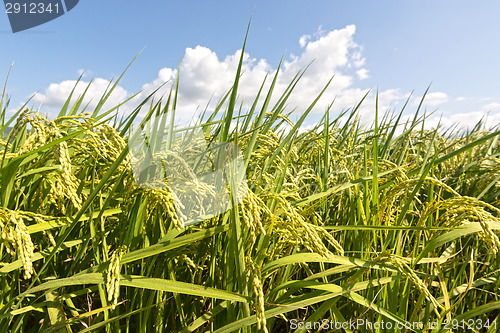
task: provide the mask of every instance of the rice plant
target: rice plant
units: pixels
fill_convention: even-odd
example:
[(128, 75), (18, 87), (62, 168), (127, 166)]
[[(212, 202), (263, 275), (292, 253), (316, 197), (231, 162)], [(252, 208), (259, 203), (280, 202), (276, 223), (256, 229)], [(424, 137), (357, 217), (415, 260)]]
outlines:
[[(500, 323), (499, 262), (500, 198), (500, 150), (498, 129), (487, 129), (480, 123), (471, 131), (425, 129), (426, 115), (418, 108), (413, 119), (403, 124), (401, 120), (407, 105), (395, 113), (379, 116), (378, 105), (374, 105), (375, 121), (370, 127), (359, 122), (360, 103), (336, 116), (328, 109), (316, 127), (303, 133), (300, 128), (322, 93), (302, 113), (297, 123), (291, 122), (285, 105), (302, 73), (298, 74), (272, 106), (277, 71), (267, 92), (260, 90), (250, 110), (239, 112), (236, 105), (242, 57), (231, 90), (199, 124), (208, 143), (232, 143), (241, 149), (248, 192), (227, 211), (190, 225), (177, 214), (176, 196), (166, 181), (163, 188), (139, 187), (136, 181), (127, 143), (140, 110), (147, 109), (142, 126), (156, 118), (173, 127), (179, 76), (168, 97), (155, 102), (150, 95), (126, 118), (117, 118), (115, 109), (101, 110), (119, 80), (112, 84), (92, 112), (83, 107), (84, 94), (71, 103), (71, 94), (54, 120), (24, 106), (12, 117), (7, 117), (8, 99), (4, 91), (1, 98), (0, 231), (0, 332), (304, 332), (322, 329), (350, 332), (430, 332), (447, 331), (496, 332)], [(365, 322), (365, 326), (342, 325)]]

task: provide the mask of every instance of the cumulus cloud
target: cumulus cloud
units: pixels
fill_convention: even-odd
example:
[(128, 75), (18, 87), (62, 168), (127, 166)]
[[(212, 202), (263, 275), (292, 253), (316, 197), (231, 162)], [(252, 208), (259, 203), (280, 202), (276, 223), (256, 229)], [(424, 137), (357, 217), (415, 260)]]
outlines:
[[(429, 107), (435, 107), (445, 103), (448, 102), (449, 99), (447, 94), (443, 92), (431, 92), (433, 93), (428, 93), (425, 97), (423, 105)], [(422, 95), (414, 100), (414, 105), (418, 105), (421, 101), (422, 97)]]
[(486, 128), (486, 129), (490, 129), (499, 125), (500, 123), (500, 113), (490, 114), (484, 111), (479, 110), (470, 112), (450, 114), (438, 116), (433, 116), (429, 119), (428, 123), (428, 127), (436, 127), (440, 121), (442, 128), (448, 128), (456, 125), (458, 129), (466, 130), (470, 130), (476, 126), (481, 120)]
[[(212, 105), (230, 89), (233, 83), (241, 54), (241, 50), (220, 60), (216, 53), (205, 47), (197, 46), (193, 48), (187, 48), (179, 69), (180, 75), (177, 110), (177, 116), (183, 123), (192, 119), (200, 108), (204, 109), (207, 103), (212, 100)], [(245, 53), (243, 57), (242, 75), (238, 90), (239, 98), (245, 102), (247, 106), (257, 94), (258, 90), (267, 74), (274, 71), (264, 59), (258, 60)], [(156, 96), (168, 96), (177, 76), (177, 69), (165, 67), (159, 70), (158, 75), (152, 82), (143, 85), (141, 93), (135, 100), (140, 101), (160, 87)]]
[[(274, 91), (274, 98), (271, 102), (271, 107), (283, 93), (298, 72), (307, 68), (287, 102), (288, 111), (295, 108), (297, 114), (305, 111), (333, 76), (333, 81), (317, 104), (313, 112), (324, 112), (328, 105), (335, 100), (334, 108), (341, 109), (353, 107), (369, 90), (353, 87), (354, 78), (363, 79), (368, 78), (368, 69), (364, 68), (365, 60), (362, 54), (362, 47), (353, 41), (356, 28), (353, 24), (343, 28), (325, 32), (320, 27), (316, 33), (302, 36), (299, 40), (301, 48), (298, 55), (292, 54), (283, 62)], [(212, 109), (217, 101), (231, 88), (241, 54), (241, 50), (222, 58), (209, 48), (199, 45), (192, 48), (186, 48), (180, 67), (180, 79), (178, 95), (177, 115), (183, 122), (191, 120), (205, 108)], [(242, 74), (238, 90), (238, 101), (248, 110), (267, 74), (266, 83), (263, 90), (265, 94), (277, 70), (276, 66), (272, 66), (264, 59), (253, 58), (246, 52), (243, 56)], [(147, 83), (143, 84), (141, 93), (132, 101), (127, 103), (129, 111), (152, 92), (159, 88), (154, 98), (166, 97), (171, 90), (177, 75), (177, 68), (164, 67), (159, 70), (157, 76)], [(41, 103), (46, 107), (57, 109), (61, 107), (76, 83), (73, 79), (51, 84), (43, 91), (35, 96), (34, 101)], [(90, 108), (95, 106), (109, 84), (108, 79), (96, 78), (86, 93), (84, 104), (90, 102)], [(117, 86), (106, 105), (113, 106), (121, 102), (130, 95), (123, 87)], [(88, 83), (83, 81), (76, 86), (74, 98), (83, 93)], [(87, 73), (80, 69), (77, 74)]]
[[(485, 129), (489, 130), (500, 126), (500, 103), (494, 102), (480, 106), (479, 102), (486, 100), (490, 101), (491, 98), (458, 97), (449, 99), (450, 104), (446, 104), (438, 110), (426, 110), (429, 111), (435, 111), (425, 119), (425, 128), (430, 129), (439, 127), (442, 129), (454, 128), (456, 130), (472, 130), (480, 121)], [(449, 102), (443, 95), (432, 96), (435, 104), (440, 101), (443, 103)], [(469, 109), (472, 111), (449, 111), (452, 110), (465, 110)], [(420, 102), (420, 98), (417, 98), (414, 103)], [(408, 115), (405, 120), (412, 118)]]
[[(286, 111), (295, 110), (296, 114), (304, 112), (315, 99), (328, 82), (333, 77), (331, 84), (313, 109), (313, 115), (320, 116), (334, 100), (332, 111), (336, 113), (343, 110), (355, 107), (365, 95), (369, 93), (359, 110), (361, 122), (368, 124), (374, 120), (376, 89), (362, 88), (353, 84), (357, 79), (362, 80), (369, 77), (369, 70), (365, 66), (366, 60), (363, 55), (363, 48), (354, 41), (356, 28), (353, 24), (343, 28), (327, 31), (320, 29), (312, 35), (303, 35), (299, 40), (300, 52), (289, 56), (284, 60), (278, 76), (270, 106), (273, 106), (286, 89), (296, 74), (307, 67), (287, 102)], [(186, 49), (179, 69), (168, 67), (159, 69), (157, 76), (142, 86), (141, 93), (123, 109), (131, 110), (154, 90), (159, 89), (155, 96), (155, 100), (168, 95), (172, 88), (179, 71), (180, 78), (176, 114), (179, 123), (196, 119), (205, 107), (210, 111), (224, 94), (231, 88), (242, 51), (238, 50), (222, 58), (209, 48), (200, 45)], [(252, 58), (250, 54), (245, 52), (243, 56), (242, 73), (238, 90), (238, 105), (242, 103), (243, 111), (248, 110), (265, 78), (267, 76), (260, 102), (262, 103), (272, 80), (277, 71), (277, 67), (270, 64), (264, 59)], [(51, 84), (43, 93), (36, 95), (35, 100), (47, 106), (59, 108), (75, 85), (75, 80)], [(379, 113), (394, 109), (408, 98), (409, 94), (398, 89), (387, 89), (378, 92)], [(96, 78), (86, 94), (86, 102), (90, 101), (90, 106), (94, 107), (110, 82), (106, 79)], [(449, 100), (445, 92), (431, 92), (426, 97), (426, 105), (433, 106), (443, 104)], [(118, 86), (111, 96), (107, 105), (114, 106), (131, 95), (122, 87)], [(82, 93), (88, 82), (81, 82), (77, 87), (75, 97)], [(413, 100), (418, 104), (418, 97)]]
[[(287, 106), (291, 109), (296, 107), (298, 113), (303, 112), (317, 96), (331, 78), (335, 78), (315, 108), (314, 112), (323, 112), (334, 99), (336, 108), (345, 108), (354, 106), (368, 89), (353, 88), (353, 82), (355, 74), (360, 79), (368, 78), (368, 70), (362, 67), (365, 63), (361, 47), (354, 42), (355, 26), (350, 24), (344, 28), (327, 32), (320, 28), (314, 35), (304, 35), (298, 40), (302, 51), (297, 55), (291, 54), (282, 64), (274, 92), (275, 98), (272, 103), (283, 93), (297, 73), (308, 67), (288, 100)], [(187, 48), (180, 66), (180, 79), (178, 97), (178, 115), (186, 120), (193, 116), (197, 109), (204, 108), (209, 100), (216, 102), (231, 88), (241, 54), (241, 49), (224, 58), (219, 58), (215, 52), (206, 47), (197, 46), (193, 48)], [(264, 79), (268, 75), (264, 90), (268, 89), (277, 69), (263, 59), (252, 58), (249, 53), (245, 53), (243, 58), (242, 73), (238, 90), (239, 101), (247, 108), (251, 105)], [(166, 67), (159, 70), (158, 75), (152, 82), (143, 85), (140, 98), (145, 97), (162, 84), (166, 84), (159, 91), (160, 95), (168, 94), (177, 74), (175, 69)], [(350, 68), (356, 68), (355, 72), (350, 73)]]
[[(39, 93), (34, 96), (33, 101), (41, 104), (52, 109), (60, 109), (74, 88), (73, 96), (71, 102), (74, 103), (78, 97), (82, 95), (85, 92), (85, 96), (82, 105), (88, 105), (92, 109), (96, 107), (98, 102), (110, 85), (110, 81), (100, 78), (96, 78), (91, 82), (81, 81), (77, 84), (77, 80), (68, 80), (57, 83), (52, 83), (45, 89), (43, 93)], [(128, 94), (124, 88), (120, 86), (116, 86), (103, 107), (113, 107), (121, 103), (127, 98)], [(91, 83), (86, 92), (85, 91), (89, 83)]]
[(86, 77), (90, 77), (88, 76), (91, 75), (91, 72), (85, 69), (78, 69), (77, 72), (78, 76)]
[(299, 40), (299, 44), (302, 48), (306, 46), (307, 42), (311, 39), (311, 36), (309, 35), (305, 35), (301, 36)]
[[(366, 94), (369, 94), (359, 109), (361, 122), (368, 124), (374, 120), (375, 99), (378, 92), (379, 113), (394, 109), (410, 95), (397, 89), (389, 89), (378, 91), (353, 85), (356, 80), (362, 80), (369, 77), (369, 71), (365, 66), (366, 60), (363, 55), (363, 48), (354, 41), (356, 29), (355, 25), (349, 25), (343, 28), (325, 32), (321, 27), (314, 34), (301, 36), (299, 40), (300, 52), (288, 56), (282, 63), (271, 102), (270, 107), (274, 105), (298, 72), (307, 68), (287, 101), (285, 112), (294, 109), (296, 114), (300, 114), (308, 108), (332, 77), (332, 82), (314, 108), (312, 114), (319, 118), (333, 101), (332, 113), (337, 113), (342, 110), (354, 108)], [(141, 94), (121, 108), (122, 113), (129, 112), (147, 96), (157, 89), (155, 100), (166, 98), (172, 89), (179, 71), (180, 78), (176, 113), (177, 123), (185, 123), (197, 118), (204, 109), (212, 110), (221, 97), (231, 88), (242, 51), (238, 50), (222, 58), (209, 48), (200, 45), (186, 49), (179, 69), (168, 67), (159, 69), (157, 76), (149, 82), (143, 84)], [(259, 89), (267, 76), (260, 102), (261, 104), (278, 69), (265, 60), (251, 57), (250, 52), (243, 55), (242, 73), (238, 89), (238, 105), (242, 104), (244, 111), (249, 109)], [(35, 100), (49, 107), (60, 108), (76, 83), (74, 80), (53, 83), (41, 93), (35, 96)], [(109, 84), (108, 79), (96, 78), (86, 94), (85, 103), (90, 102), (91, 109), (95, 106)], [(117, 86), (106, 105), (113, 107), (131, 95), (123, 87)], [(438, 105), (447, 101), (449, 96), (442, 92), (434, 92), (427, 95), (426, 100), (427, 105)], [(75, 90), (75, 98), (83, 92), (89, 82), (80, 82)]]
[(356, 72), (356, 73), (359, 79), (362, 80), (369, 78), (368, 70), (366, 69), (361, 69), (357, 71)]
[(488, 111), (491, 110), (500, 110), (500, 103), (496, 102), (494, 102), (483, 106), (483, 109)]

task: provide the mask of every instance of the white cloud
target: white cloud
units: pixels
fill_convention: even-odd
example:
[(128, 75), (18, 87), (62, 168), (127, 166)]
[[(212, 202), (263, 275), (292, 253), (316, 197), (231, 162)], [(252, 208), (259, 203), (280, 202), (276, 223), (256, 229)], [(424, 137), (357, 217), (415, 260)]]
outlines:
[(426, 124), (428, 128), (432, 127), (436, 128), (440, 121), (442, 128), (448, 128), (454, 126), (458, 124), (457, 129), (470, 129), (474, 128), (479, 121), (483, 121), (487, 129), (491, 128), (500, 124), (500, 113), (493, 114), (489, 114), (483, 111), (474, 111), (470, 112), (458, 113), (453, 114), (443, 115), (434, 115), (430, 117)]
[(483, 106), (482, 109), (487, 111), (494, 110), (500, 110), (500, 103), (496, 102), (494, 102)]
[[(388, 89), (383, 91), (370, 91), (370, 92), (359, 109), (360, 117), (360, 123), (364, 125), (372, 125), (375, 119), (376, 101), (377, 95), (378, 93), (378, 105), (379, 121), (386, 112), (400, 112), (404, 102), (411, 94), (401, 92), (400, 89)], [(351, 92), (349, 97), (352, 108), (359, 103), (368, 90), (364, 91), (359, 91), (356, 93)]]
[[(212, 99), (212, 106), (232, 87), (241, 54), (241, 50), (220, 60), (216, 53), (205, 47), (198, 46), (194, 48), (187, 48), (180, 66), (180, 77), (177, 110), (176, 114), (181, 122), (186, 122), (192, 119), (199, 108), (204, 109), (207, 103)], [(242, 75), (238, 89), (239, 98), (244, 100), (247, 106), (256, 95), (267, 73), (274, 71), (265, 60), (258, 60), (251, 57), (245, 52), (242, 70)], [(141, 94), (135, 99), (139, 101), (143, 99), (163, 84), (156, 96), (167, 96), (176, 80), (177, 70), (165, 67), (160, 70), (157, 77), (151, 82), (143, 85)]]
[(309, 35), (305, 35), (301, 36), (299, 40), (299, 44), (302, 48), (306, 46), (307, 42), (311, 39), (311, 36)]
[[(435, 107), (442, 104), (446, 103), (449, 99), (447, 94), (443, 92), (434, 92), (426, 94), (423, 105), (429, 107)], [(422, 96), (418, 97), (414, 100), (414, 105), (418, 105), (421, 102)]]
[[(34, 96), (33, 101), (41, 104), (52, 109), (60, 109), (74, 88), (74, 91), (71, 103), (75, 102), (77, 98), (85, 92), (85, 96), (82, 105), (82, 107), (89, 103), (89, 108), (92, 109), (96, 107), (100, 99), (110, 84), (110, 81), (100, 78), (95, 78), (86, 92), (85, 91), (90, 82), (80, 81), (76, 86), (77, 80), (68, 80), (57, 83), (53, 83), (48, 86), (43, 93), (39, 93)], [(104, 111), (106, 107), (113, 107), (121, 103), (126, 99), (128, 94), (126, 90), (120, 86), (116, 86), (104, 106)], [(55, 110), (49, 113), (59, 112)]]
[[(359, 78), (366, 78), (369, 70), (360, 68), (365, 62), (361, 52), (361, 47), (354, 42), (355, 25), (349, 25), (344, 28), (326, 32), (320, 29), (313, 35), (303, 35), (299, 41), (302, 51), (299, 55), (291, 55), (283, 62), (274, 91), (275, 98), (271, 101), (271, 106), (284, 91), (297, 73), (309, 66), (287, 101), (288, 111), (297, 106), (297, 112), (303, 112), (317, 96), (331, 78), (335, 76), (331, 84), (315, 108), (315, 112), (324, 112), (326, 106), (335, 99), (335, 107), (351, 107), (357, 103), (353, 101), (366, 93), (366, 89), (356, 89), (352, 87), (354, 77), (348, 73), (348, 68), (353, 67), (358, 69), (355, 75)], [(180, 66), (180, 79), (178, 97), (178, 115), (185, 120), (190, 119), (197, 109), (205, 107), (211, 97), (214, 103), (231, 88), (241, 53), (241, 49), (221, 60), (214, 51), (202, 46), (187, 48)], [(243, 101), (245, 107), (250, 107), (266, 75), (270, 74), (263, 90), (265, 94), (276, 71), (265, 59), (255, 59), (245, 52), (238, 92), (239, 102)], [(175, 81), (177, 70), (166, 67), (160, 70), (157, 77), (151, 82), (143, 85), (140, 99), (146, 96), (163, 83)], [(171, 83), (167, 83), (158, 93), (164, 95), (170, 91)]]
[(362, 80), (369, 78), (369, 74), (367, 73), (370, 72), (366, 69), (361, 69), (357, 71), (356, 72), (356, 73), (359, 79)]
[(342, 29), (334, 30), (327, 33), (322, 32), (317, 34), (320, 37), (315, 40), (310, 40), (302, 47), (304, 50), (300, 56), (294, 56), (291, 61), (285, 61), (285, 71), (291, 71), (291, 73), (296, 73), (305, 66), (314, 61), (308, 71), (310, 75), (320, 74), (325, 77), (329, 77), (332, 70), (338, 70), (340, 67), (348, 64), (350, 60), (359, 60), (357, 56), (353, 57), (350, 53), (356, 51), (359, 46), (354, 42), (353, 37), (356, 29), (354, 25), (349, 25)]
[(163, 96), (169, 92), (171, 85), (175, 80), (177, 75), (177, 69), (163, 68), (159, 72), (157, 78), (151, 82), (147, 83), (142, 86), (142, 90), (140, 94), (137, 99), (140, 100), (145, 98), (150, 94), (157, 88), (161, 87), (157, 93), (160, 97)]
[[(314, 100), (329, 80), (334, 76), (333, 81), (317, 104), (313, 111), (318, 118), (333, 100), (332, 114), (355, 107), (370, 89), (354, 86), (355, 78), (362, 80), (369, 77), (369, 70), (363, 67), (366, 63), (361, 46), (354, 42), (355, 25), (349, 25), (343, 28), (330, 31), (320, 30), (312, 35), (304, 35), (298, 40), (302, 51), (296, 55), (290, 55), (282, 64), (271, 102), (270, 108), (283, 93), (297, 72), (309, 66), (287, 101), (286, 112), (296, 108), (297, 115), (304, 112)], [(177, 106), (178, 122), (186, 122), (196, 118), (211, 100), (208, 110), (212, 110), (216, 103), (232, 86), (240, 57), (241, 49), (223, 58), (209, 48), (199, 45), (192, 48), (186, 48), (179, 70), (180, 77)], [(255, 59), (245, 52), (238, 92), (238, 106), (243, 102), (243, 111), (248, 110), (254, 99), (266, 75), (268, 75), (260, 100), (262, 104), (277, 69), (272, 66), (264, 59)], [(157, 77), (142, 85), (142, 92), (123, 109), (130, 110), (152, 92), (162, 86), (155, 96), (155, 100), (166, 97), (171, 90), (178, 73), (177, 68), (163, 67), (158, 72)], [(51, 107), (61, 107), (76, 81), (65, 81), (51, 84), (42, 94), (38, 94), (35, 100)], [(378, 92), (379, 116), (389, 110), (397, 112), (410, 94), (397, 89), (386, 89)], [(373, 88), (360, 108), (360, 121), (365, 124), (370, 124), (374, 118), (376, 92)], [(108, 80), (97, 78), (87, 93), (86, 102), (92, 99), (91, 107), (95, 106), (108, 84)], [(425, 106), (433, 107), (448, 102), (449, 98), (445, 92), (432, 92), (426, 95)], [(107, 104), (113, 106), (121, 102), (129, 95), (125, 89), (118, 86)], [(76, 89), (75, 96), (81, 94), (86, 86), (87, 82), (81, 82)], [(449, 116), (444, 120), (448, 123), (462, 119), (458, 116)], [(413, 97), (412, 101), (417, 105), (420, 101), (420, 97)], [(489, 103), (490, 108), (495, 109), (498, 103)], [(435, 115), (429, 123), (436, 122)]]
[[(353, 86), (356, 77), (361, 80), (369, 77), (369, 69), (363, 68), (365, 61), (362, 52), (362, 47), (354, 42), (355, 26), (349, 25), (343, 28), (325, 32), (320, 28), (312, 35), (305, 35), (300, 38), (301, 53), (290, 56), (283, 61), (270, 105), (272, 108), (298, 72), (308, 67), (287, 101), (285, 112), (295, 109), (297, 114), (304, 112), (315, 99), (330, 79), (334, 77), (330, 85), (312, 111), (319, 117), (334, 100), (332, 113), (355, 107), (370, 89)], [(232, 86), (241, 54), (241, 50), (222, 58), (209, 48), (201, 46), (186, 49), (179, 69), (180, 77), (176, 114), (178, 123), (184, 123), (196, 118), (211, 100), (208, 110), (212, 110), (216, 103)], [(277, 69), (272, 66), (264, 59), (254, 59), (246, 52), (243, 58), (242, 73), (238, 89), (238, 105), (243, 102), (243, 111), (248, 110), (254, 99), (266, 75), (268, 75), (260, 100), (262, 104)], [(142, 92), (121, 111), (128, 112), (155, 90), (159, 88), (154, 99), (166, 98), (175, 82), (178, 72), (175, 68), (164, 67), (159, 70), (156, 78), (142, 85)], [(42, 94), (38, 94), (35, 100), (51, 107), (60, 108), (73, 87), (76, 81), (65, 81), (51, 84)], [(378, 92), (379, 112), (381, 114), (395, 106), (410, 95), (395, 88)], [(376, 95), (374, 89), (365, 100), (359, 110), (361, 122), (367, 124), (373, 121)], [(106, 79), (97, 78), (87, 93), (86, 102), (92, 98), (91, 107), (94, 107), (109, 83)], [(114, 106), (130, 95), (124, 88), (118, 87), (106, 105)], [(81, 94), (88, 82), (81, 82), (77, 87), (75, 95)], [(435, 93), (427, 95), (430, 100), (438, 100), (444, 93)]]
[(83, 69), (78, 69), (77, 74), (79, 75), (77, 76), (87, 77), (91, 74), (90, 71)]
[[(366, 93), (367, 89), (353, 87), (354, 78), (365, 79), (368, 75), (368, 70), (362, 67), (365, 62), (361, 47), (354, 42), (355, 26), (350, 24), (344, 28), (326, 32), (320, 28), (312, 35), (305, 35), (300, 38), (301, 54), (291, 55), (283, 62), (274, 91), (274, 97), (271, 101), (271, 108), (283, 93), (298, 72), (308, 67), (287, 102), (287, 111), (296, 108), (297, 114), (305, 111), (333, 76), (334, 78), (331, 84), (318, 102), (313, 112), (324, 112), (328, 104), (335, 100), (334, 109), (343, 109), (355, 106), (361, 97)], [(186, 48), (179, 70), (180, 74), (177, 108), (177, 115), (183, 122), (192, 119), (200, 108), (204, 109), (209, 101), (212, 101), (208, 109), (212, 109), (216, 103), (232, 86), (240, 57), (241, 49), (223, 59), (207, 47), (197, 46), (193, 48)], [(261, 98), (262, 103), (277, 68), (272, 66), (264, 59), (255, 59), (245, 52), (238, 92), (238, 103), (242, 102), (245, 110), (251, 105), (266, 75), (268, 76)], [(134, 100), (128, 103), (128, 110), (131, 109), (157, 88), (161, 87), (155, 96), (155, 100), (168, 95), (177, 76), (177, 69), (165, 67), (159, 70), (157, 77), (142, 86), (142, 91)], [(49, 85), (44, 92), (35, 96), (35, 101), (53, 108), (60, 108), (76, 83), (73, 79)], [(96, 78), (86, 95), (85, 103), (91, 100), (90, 106), (94, 107), (109, 83), (106, 79)], [(106, 105), (118, 104), (129, 95), (125, 89), (118, 86)], [(75, 92), (75, 97), (82, 93), (88, 82), (80, 82)], [(356, 68), (355, 72), (349, 69)], [(79, 74), (84, 72), (80, 69)]]
[(360, 46), (358, 51), (355, 52), (352, 57), (353, 59), (353, 63), (356, 68), (359, 68), (365, 64), (366, 60), (361, 54), (362, 47)]

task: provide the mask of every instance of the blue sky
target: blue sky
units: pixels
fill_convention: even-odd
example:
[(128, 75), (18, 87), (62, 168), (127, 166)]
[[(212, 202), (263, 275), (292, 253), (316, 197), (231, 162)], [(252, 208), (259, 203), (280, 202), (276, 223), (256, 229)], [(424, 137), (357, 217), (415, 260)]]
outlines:
[[(250, 17), (253, 13), (246, 51), (248, 55), (240, 95), (242, 100), (250, 102), (266, 72), (273, 73), (284, 54), (285, 66), (277, 88), (284, 88), (295, 72), (315, 59), (290, 102), (290, 109), (297, 106), (297, 113), (305, 109), (332, 75), (336, 75), (327, 93), (315, 111), (317, 118), (329, 102), (336, 98), (333, 110), (337, 111), (353, 106), (368, 89), (379, 91), (382, 108), (399, 108), (412, 90), (414, 97), (407, 112), (414, 111), (419, 97), (431, 83), (429, 98), (426, 107), (428, 111), (439, 110), (429, 124), (436, 124), (440, 115), (447, 126), (457, 121), (467, 126), (489, 112), (489, 125), (500, 124), (500, 2), (496, 1), (260, 1), (114, 1), (82, 0), (71, 12), (39, 27), (13, 34), (6, 14), (0, 15), (0, 36), (2, 44), (0, 55), (0, 80), (4, 81), (10, 65), (14, 64), (7, 88), (13, 110), (34, 93), (39, 92), (31, 104), (36, 108), (41, 104), (43, 113), (54, 114), (81, 71), (85, 70), (84, 82), (94, 79), (94, 88), (89, 91), (89, 98), (95, 101), (109, 81), (120, 73), (140, 50), (144, 50), (128, 71), (110, 102), (115, 104), (142, 89), (142, 97), (160, 84), (174, 77), (181, 57), (181, 82), (179, 107), (188, 119), (199, 105), (202, 109), (213, 94), (216, 98), (229, 88)], [(374, 98), (372, 93), (361, 113), (365, 120), (371, 119)]]

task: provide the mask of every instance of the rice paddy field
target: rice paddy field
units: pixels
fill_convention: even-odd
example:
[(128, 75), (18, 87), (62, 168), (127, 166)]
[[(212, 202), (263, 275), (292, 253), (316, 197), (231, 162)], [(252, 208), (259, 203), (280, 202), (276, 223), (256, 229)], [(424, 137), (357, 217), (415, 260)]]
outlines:
[[(301, 111), (299, 120), (291, 122), (287, 102), (302, 74), (295, 76), (288, 88), (273, 104), (275, 76), (269, 78), (270, 88), (260, 90), (251, 109), (241, 109), (237, 97), (242, 58), (232, 88), (212, 112), (206, 112), (198, 124), (207, 143), (232, 143), (240, 148), (245, 170), (245, 195), (237, 201), (231, 186), (232, 208), (192, 225), (175, 210), (177, 197), (167, 185), (161, 188), (137, 186), (128, 144), (133, 124), (162, 120), (149, 128), (162, 129), (172, 126), (177, 102), (176, 84), (162, 100), (148, 98), (127, 117), (118, 117), (115, 109), (101, 108), (119, 80), (109, 87), (96, 108), (89, 111), (82, 102), (85, 96), (70, 96), (57, 117), (52, 119), (24, 106), (12, 118), (7, 116), (8, 98), (4, 92), (1, 99), (0, 228), (0, 332), (440, 332), (498, 332), (500, 325), (500, 258), (500, 149), (498, 128), (488, 129), (480, 123), (472, 129), (426, 129), (426, 114), (419, 109), (383, 113), (374, 105), (375, 122), (366, 126), (360, 119), (359, 104), (337, 115), (328, 109), (314, 128), (303, 132), (300, 128), (320, 96), (312, 96), (310, 107)], [(411, 112), (415, 116), (403, 122), (403, 112)]]

